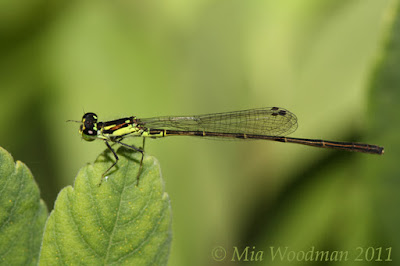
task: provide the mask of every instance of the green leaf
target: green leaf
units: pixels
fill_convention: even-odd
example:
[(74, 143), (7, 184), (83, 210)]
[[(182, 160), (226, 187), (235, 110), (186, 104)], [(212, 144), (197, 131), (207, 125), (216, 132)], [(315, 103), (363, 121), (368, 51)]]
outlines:
[(14, 164), (14, 159), (7, 151), (0, 147), (0, 265), (37, 265), (42, 235), (48, 212), (45, 204), (40, 198), (40, 193), (31, 173), (25, 164), (19, 161)]
[(70, 186), (63, 189), (58, 196), (54, 208), (47, 222), (40, 257), (40, 265), (53, 265), (57, 264), (74, 265), (79, 264), (102, 265), (167, 265), (171, 241), (171, 210), (168, 196), (165, 192), (158, 161), (153, 157), (145, 156), (141, 173), (139, 186), (137, 187), (136, 178), (139, 167), (140, 154), (122, 147), (117, 152), (120, 159), (117, 166), (113, 168), (100, 187), (98, 184), (102, 175), (112, 163), (114, 158), (111, 152), (107, 150), (99, 156), (95, 163), (88, 165), (81, 169), (75, 181), (74, 189)]

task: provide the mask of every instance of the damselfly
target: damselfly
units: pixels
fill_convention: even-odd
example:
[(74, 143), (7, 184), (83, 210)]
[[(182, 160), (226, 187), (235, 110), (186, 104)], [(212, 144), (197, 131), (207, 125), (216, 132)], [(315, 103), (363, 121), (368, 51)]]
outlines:
[[(99, 184), (100, 186), (106, 174), (117, 164), (119, 157), (109, 143), (116, 143), (137, 151), (142, 154), (137, 180), (138, 183), (143, 161), (145, 140), (147, 137), (154, 138), (158, 138), (170, 136), (190, 136), (232, 139), (258, 139), (294, 143), (316, 147), (337, 149), (349, 151), (383, 155), (385, 148), (375, 145), (350, 142), (343, 142), (287, 137), (286, 136), (295, 131), (298, 125), (296, 116), (288, 110), (277, 107), (262, 108), (229, 112), (189, 116), (167, 116), (148, 118), (137, 118), (133, 116), (105, 122), (98, 122), (97, 114), (91, 113), (85, 113), (82, 118), (82, 121), (74, 121), (81, 123), (79, 131), (85, 141), (92, 141), (98, 139), (103, 140), (108, 148), (113, 154), (115, 158), (115, 162), (105, 171)], [(121, 142), (128, 137), (143, 137), (143, 146), (140, 148)]]

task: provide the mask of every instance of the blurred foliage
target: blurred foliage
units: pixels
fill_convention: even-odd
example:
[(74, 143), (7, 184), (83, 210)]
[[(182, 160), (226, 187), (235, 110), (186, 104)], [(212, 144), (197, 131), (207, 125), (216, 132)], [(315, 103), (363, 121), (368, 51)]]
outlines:
[[(101, 121), (132, 115), (143, 117), (163, 115), (185, 115), (237, 110), (255, 107), (276, 106), (287, 108), (298, 116), (300, 127), (293, 136), (324, 139), (361, 141), (386, 146), (386, 155), (378, 156), (329, 151), (279, 143), (210, 141), (186, 137), (151, 140), (146, 143), (146, 152), (159, 159), (173, 211), (173, 237), (170, 265), (205, 265), (213, 263), (210, 250), (219, 245), (226, 247), (250, 245), (263, 249), (269, 245), (293, 246), (303, 249), (312, 245), (322, 249), (353, 249), (358, 246), (373, 245), (399, 245), (399, 239), (388, 241), (399, 233), (395, 225), (398, 217), (394, 209), (398, 200), (396, 193), (398, 172), (394, 163), (398, 152), (396, 118), (399, 113), (397, 81), (397, 33), (388, 31), (397, 14), (397, 0), (348, 0), (226, 1), (68, 1), (18, 0), (0, 2), (0, 101), (1, 145), (29, 166), (37, 179), (43, 197), (51, 210), (60, 188), (72, 183), (79, 168), (94, 159), (104, 147), (102, 143), (88, 143), (80, 140), (77, 124), (64, 122), (69, 119), (79, 120), (85, 111), (97, 112)], [(379, 58), (381, 64), (375, 72), (371, 70)]]

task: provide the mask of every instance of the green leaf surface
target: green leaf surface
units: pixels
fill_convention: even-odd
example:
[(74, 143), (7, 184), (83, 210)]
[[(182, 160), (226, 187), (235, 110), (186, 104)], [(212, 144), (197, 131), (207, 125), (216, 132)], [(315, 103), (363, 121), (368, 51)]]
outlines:
[(107, 150), (99, 156), (95, 163), (83, 167), (78, 174), (73, 187), (66, 187), (58, 195), (55, 206), (47, 222), (40, 257), (40, 265), (54, 265), (58, 264), (73, 265), (79, 264), (98, 265), (167, 265), (172, 235), (171, 230), (171, 210), (168, 196), (165, 192), (158, 161), (153, 157), (145, 156), (141, 173), (139, 186), (136, 186), (136, 178), (139, 167), (140, 154), (122, 147), (117, 152), (120, 159), (117, 166), (113, 168), (100, 187), (98, 184), (102, 175), (114, 160), (112, 153)]
[(40, 193), (38, 188), (29, 169), (22, 162), (18, 161), (15, 163), (12, 157), (7, 151), (0, 147), (0, 265), (37, 265), (44, 226), (46, 221), (48, 212), (45, 204), (40, 198)]

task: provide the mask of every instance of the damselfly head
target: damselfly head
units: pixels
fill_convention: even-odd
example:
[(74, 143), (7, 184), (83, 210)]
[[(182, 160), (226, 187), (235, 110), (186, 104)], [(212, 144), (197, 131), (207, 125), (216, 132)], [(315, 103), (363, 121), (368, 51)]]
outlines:
[(97, 135), (97, 115), (93, 113), (85, 113), (82, 118), (82, 123), (80, 127), (79, 131), (82, 136), (83, 139), (87, 141), (92, 141), (96, 139)]

